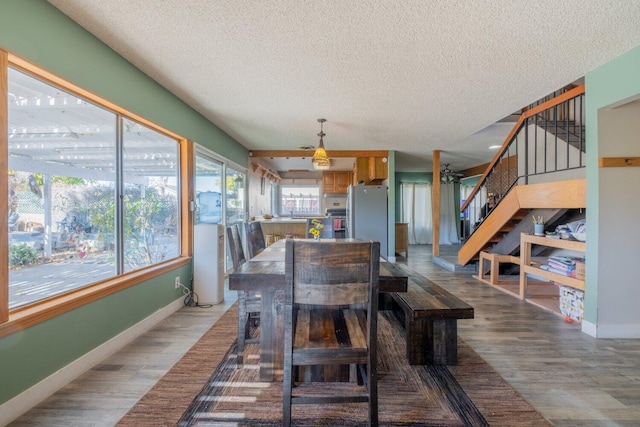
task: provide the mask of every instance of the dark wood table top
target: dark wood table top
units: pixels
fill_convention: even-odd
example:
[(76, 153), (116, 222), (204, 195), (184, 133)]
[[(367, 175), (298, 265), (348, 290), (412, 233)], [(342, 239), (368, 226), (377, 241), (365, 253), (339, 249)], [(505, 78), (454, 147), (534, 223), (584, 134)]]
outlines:
[[(268, 247), (255, 257), (245, 263), (229, 275), (229, 290), (259, 291), (266, 289), (284, 289), (285, 284), (284, 239), (283, 239)], [(381, 259), (380, 266), (379, 292), (406, 292), (408, 279), (406, 272), (386, 260)]]

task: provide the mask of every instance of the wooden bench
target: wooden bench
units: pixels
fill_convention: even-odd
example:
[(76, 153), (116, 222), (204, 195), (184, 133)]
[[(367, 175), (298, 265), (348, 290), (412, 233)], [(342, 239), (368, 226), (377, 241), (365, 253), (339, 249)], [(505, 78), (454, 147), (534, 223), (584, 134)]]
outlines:
[(404, 269), (408, 277), (407, 292), (390, 293), (387, 301), (394, 312), (405, 327), (407, 348), (407, 357), (410, 365), (423, 365), (427, 364), (444, 365), (455, 365), (457, 361), (457, 319), (469, 319), (474, 317), (474, 311), (473, 307), (426, 278), (414, 272)]

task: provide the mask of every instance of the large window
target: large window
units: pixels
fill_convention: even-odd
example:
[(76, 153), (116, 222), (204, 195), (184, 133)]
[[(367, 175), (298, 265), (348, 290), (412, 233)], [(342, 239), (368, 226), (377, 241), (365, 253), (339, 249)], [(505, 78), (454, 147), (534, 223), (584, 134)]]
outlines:
[(320, 188), (316, 185), (281, 185), (280, 190), (280, 215), (293, 216), (299, 215), (320, 214)]
[(8, 72), (8, 219), (9, 308), (15, 308), (171, 259), (181, 255), (179, 193), (180, 140), (89, 101), (68, 91), (11, 67)]
[(124, 270), (128, 271), (154, 264), (179, 255), (179, 230), (178, 175), (179, 153), (177, 141), (149, 128), (127, 119), (123, 119), (122, 139), (123, 187), (123, 213), (122, 217)]

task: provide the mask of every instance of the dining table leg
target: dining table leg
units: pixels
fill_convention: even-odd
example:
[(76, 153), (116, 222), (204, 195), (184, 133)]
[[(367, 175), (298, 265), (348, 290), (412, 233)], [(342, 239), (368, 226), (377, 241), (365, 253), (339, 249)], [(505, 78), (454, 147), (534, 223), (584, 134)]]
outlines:
[(284, 353), (284, 290), (278, 290), (271, 288), (261, 292), (262, 304), (262, 309), (260, 321), (260, 377), (261, 381), (282, 381), (283, 375)]

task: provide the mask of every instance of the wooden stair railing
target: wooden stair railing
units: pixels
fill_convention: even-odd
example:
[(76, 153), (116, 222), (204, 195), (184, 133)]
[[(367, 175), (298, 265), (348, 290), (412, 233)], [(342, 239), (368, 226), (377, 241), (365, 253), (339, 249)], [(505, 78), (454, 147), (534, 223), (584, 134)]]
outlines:
[[(460, 208), (460, 212), (464, 212), (472, 203), (482, 187), (486, 185), (487, 179), (491, 172), (503, 162), (505, 154), (509, 158), (509, 151), (512, 144), (516, 139), (518, 134), (523, 128), (529, 119), (534, 119), (538, 116), (579, 96), (584, 94), (585, 90), (585, 85), (581, 85), (573, 88), (552, 99), (526, 109), (519, 117), (511, 131), (490, 163), (474, 188)], [(516, 173), (516, 181), (506, 186), (509, 188), (515, 184), (522, 174)], [(497, 200), (498, 204), (502, 202), (504, 198), (504, 194), (500, 194), (501, 198)], [(580, 148), (584, 151), (584, 139)], [(568, 144), (573, 145), (570, 141), (566, 141)], [(582, 136), (581, 130), (578, 135)]]

